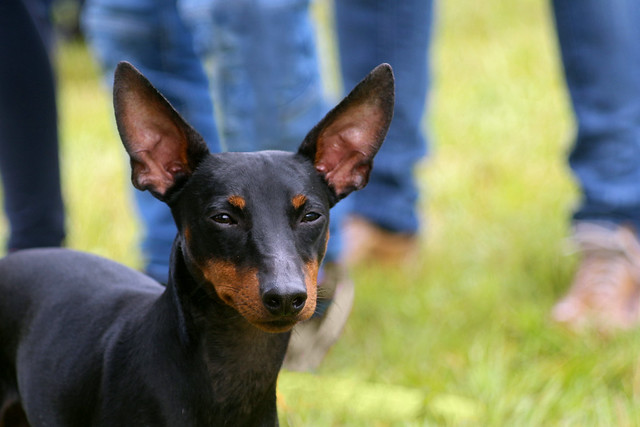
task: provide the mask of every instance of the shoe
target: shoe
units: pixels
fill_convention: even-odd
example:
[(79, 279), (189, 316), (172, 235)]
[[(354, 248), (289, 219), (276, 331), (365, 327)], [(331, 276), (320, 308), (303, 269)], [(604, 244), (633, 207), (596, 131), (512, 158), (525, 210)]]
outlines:
[(349, 278), (344, 267), (335, 263), (326, 263), (323, 267), (323, 274), (318, 291), (318, 301), (316, 311), (312, 318), (295, 326), (293, 330), (283, 365), (284, 369), (303, 372), (317, 370), (327, 353), (340, 336), (345, 326), (353, 305), (354, 297), (354, 284)]
[(354, 266), (367, 261), (379, 262), (388, 265), (408, 265), (417, 259), (418, 249), (418, 240), (416, 234), (398, 233), (384, 229), (361, 217), (353, 216), (346, 220), (344, 228), (345, 261), (347, 265)]
[(594, 328), (604, 333), (630, 329), (640, 322), (640, 242), (632, 229), (622, 226), (605, 226), (596, 223), (582, 222), (575, 227), (573, 239), (583, 256), (568, 294), (553, 307), (551, 315), (553, 320), (575, 330), (582, 330), (586, 328)]

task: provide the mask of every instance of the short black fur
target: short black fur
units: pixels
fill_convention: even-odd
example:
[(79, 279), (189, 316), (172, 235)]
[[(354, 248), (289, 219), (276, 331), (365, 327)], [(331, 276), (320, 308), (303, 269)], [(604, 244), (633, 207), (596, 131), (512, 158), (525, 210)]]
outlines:
[[(356, 90), (357, 96), (345, 99), (306, 139), (299, 153), (271, 152), (209, 154), (201, 138), (133, 66), (122, 62), (116, 73), (114, 90), (116, 118), (123, 143), (131, 159), (133, 185), (147, 190), (170, 206), (179, 230), (172, 250), (170, 278), (164, 287), (141, 273), (97, 256), (64, 249), (40, 249), (18, 252), (0, 260), (0, 427), (26, 426), (276, 426), (276, 381), (293, 325), (312, 316), (315, 306), (317, 271), (325, 252), (330, 207), (340, 198), (365, 184), (373, 157), (382, 142), (393, 113), (388, 92), (394, 81), (388, 64), (378, 67)], [(379, 118), (372, 127), (352, 132), (344, 124), (369, 112)], [(365, 135), (361, 141), (350, 138), (352, 134)]]

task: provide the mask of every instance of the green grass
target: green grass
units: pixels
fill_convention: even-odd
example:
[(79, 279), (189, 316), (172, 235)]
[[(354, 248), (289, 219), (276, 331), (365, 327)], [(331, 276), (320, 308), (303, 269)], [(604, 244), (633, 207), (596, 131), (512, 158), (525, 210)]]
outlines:
[[(638, 333), (632, 332), (609, 338), (593, 335), (572, 335), (549, 322), (548, 311), (569, 285), (576, 259), (564, 254), (564, 239), (568, 233), (568, 218), (578, 195), (564, 162), (572, 134), (571, 117), (560, 70), (551, 20), (546, 2), (524, 0), (512, 2), (460, 0), (439, 2), (438, 25), (434, 48), (434, 84), (427, 126), (434, 142), (432, 155), (418, 171), (424, 197), (424, 239), (420, 263), (405, 271), (370, 266), (353, 272), (357, 287), (356, 305), (345, 333), (316, 375), (281, 374), (279, 403), (283, 426), (397, 426), (450, 425), (528, 426), (549, 425), (640, 425), (640, 370)], [(64, 183), (69, 215), (69, 246), (108, 256), (135, 267), (140, 265), (127, 162), (113, 127), (109, 96), (97, 79), (95, 66), (81, 45), (63, 45), (60, 54), (60, 80)]]

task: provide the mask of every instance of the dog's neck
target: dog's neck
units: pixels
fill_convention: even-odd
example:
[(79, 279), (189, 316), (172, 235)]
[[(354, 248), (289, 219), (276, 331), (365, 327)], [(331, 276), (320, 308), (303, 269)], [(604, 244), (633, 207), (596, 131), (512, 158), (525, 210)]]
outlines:
[(233, 309), (216, 296), (212, 288), (206, 291), (204, 284), (190, 274), (180, 246), (175, 244), (170, 277), (165, 297), (170, 298), (175, 312), (181, 344), (188, 351), (194, 353), (206, 369), (203, 375), (208, 374), (211, 391), (215, 404), (225, 408), (224, 412), (228, 414), (230, 410), (238, 413), (239, 419), (243, 418), (241, 414), (250, 415), (258, 406), (272, 406), (275, 414), (275, 389), (277, 377), (287, 348), (290, 333), (273, 334), (265, 332), (252, 325)]

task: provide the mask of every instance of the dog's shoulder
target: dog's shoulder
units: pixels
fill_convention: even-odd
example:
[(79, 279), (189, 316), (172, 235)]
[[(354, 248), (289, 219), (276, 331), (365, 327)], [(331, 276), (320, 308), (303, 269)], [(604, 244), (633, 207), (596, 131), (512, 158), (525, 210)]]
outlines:
[(115, 305), (117, 301), (136, 300), (154, 300), (164, 289), (161, 285), (145, 275), (128, 267), (99, 256), (67, 249), (55, 248), (22, 250), (0, 259), (0, 293), (4, 298), (12, 301), (14, 306), (51, 305), (63, 302), (73, 305), (82, 312), (84, 304), (108, 304), (111, 300)]

